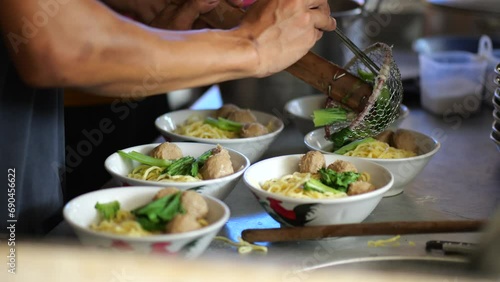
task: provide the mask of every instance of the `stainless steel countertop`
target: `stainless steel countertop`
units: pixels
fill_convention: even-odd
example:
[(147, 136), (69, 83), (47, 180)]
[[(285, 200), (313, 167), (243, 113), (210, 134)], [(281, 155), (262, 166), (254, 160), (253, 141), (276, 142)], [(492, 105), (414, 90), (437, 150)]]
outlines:
[[(409, 106), (411, 112), (408, 118), (402, 123), (401, 127), (413, 129), (431, 135), (442, 143), (441, 149), (428, 164), (418, 177), (404, 189), (404, 193), (383, 199), (365, 222), (397, 221), (408, 221), (486, 219), (492, 215), (500, 200), (500, 154), (489, 138), (492, 121), (492, 109), (485, 106), (481, 112), (468, 116), (457, 116), (444, 119), (427, 113), (418, 106)], [(256, 252), (240, 255), (235, 248), (219, 240), (214, 240), (200, 259), (213, 259), (217, 258), (242, 261), (286, 264), (291, 272), (284, 275), (290, 278), (300, 275), (298, 271), (345, 259), (380, 256), (443, 256), (443, 253), (427, 253), (424, 246), (428, 240), (444, 240), (468, 242), (477, 242), (480, 233), (455, 233), (443, 234), (402, 235), (398, 246), (368, 247), (368, 240), (388, 239), (393, 236), (368, 236), (337, 238), (309, 241), (265, 244), (268, 248), (267, 254)], [(266, 214), (241, 180), (225, 201), (229, 205), (232, 215), (228, 222), (219, 235), (225, 236), (235, 240), (241, 235), (241, 231), (248, 228), (264, 228), (279, 227), (278, 223)], [(285, 120), (285, 129), (263, 158), (267, 158), (287, 154), (303, 153), (307, 151), (302, 136), (289, 120)], [(75, 240), (75, 236), (69, 226), (63, 222), (47, 236), (47, 240), (56, 242), (61, 239)], [(112, 181), (106, 186), (114, 186)]]

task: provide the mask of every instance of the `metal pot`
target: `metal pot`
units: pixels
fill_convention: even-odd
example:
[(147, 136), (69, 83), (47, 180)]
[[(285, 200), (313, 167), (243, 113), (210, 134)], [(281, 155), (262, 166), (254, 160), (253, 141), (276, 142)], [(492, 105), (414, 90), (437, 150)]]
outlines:
[(498, 0), (477, 0), (473, 1), (467, 0), (426, 0), (425, 14), (426, 18), (425, 36), (444, 35), (479, 35), (486, 34), (493, 37), (500, 37), (500, 23), (499, 19), (500, 13), (500, 6)]

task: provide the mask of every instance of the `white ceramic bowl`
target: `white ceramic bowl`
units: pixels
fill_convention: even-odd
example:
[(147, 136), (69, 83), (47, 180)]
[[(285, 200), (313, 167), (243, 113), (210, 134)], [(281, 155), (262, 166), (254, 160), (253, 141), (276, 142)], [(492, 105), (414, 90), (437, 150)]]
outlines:
[[(415, 136), (417, 144), (419, 148), (420, 154), (414, 157), (398, 159), (385, 159), (363, 158), (355, 157), (358, 159), (370, 160), (387, 168), (394, 175), (394, 184), (392, 188), (385, 193), (384, 197), (394, 196), (403, 192), (405, 186), (415, 179), (417, 175), (421, 172), (434, 155), (436, 154), (440, 147), (440, 143), (432, 137), (426, 135), (412, 130), (408, 130)], [(310, 132), (304, 138), (305, 145), (311, 150), (317, 150), (327, 154), (332, 154), (333, 144), (324, 138), (324, 129), (320, 128)]]
[[(298, 199), (272, 193), (261, 189), (260, 184), (268, 180), (281, 177), (292, 173), (298, 170), (298, 164), (303, 154), (282, 156), (266, 159), (251, 165), (244, 174), (243, 178), (246, 185), (269, 215), (284, 226), (307, 226), (354, 223), (362, 222), (377, 206), (386, 192), (390, 189), (393, 183), (393, 176), (386, 168), (373, 162), (339, 155), (325, 155), (326, 164), (329, 164), (339, 159), (348, 161), (353, 163), (359, 171), (366, 172), (371, 175), (371, 181), (378, 189), (364, 194), (332, 199)], [(282, 212), (293, 213), (294, 220)]]
[(155, 120), (156, 127), (165, 139), (175, 142), (181, 141), (188, 142), (195, 142), (215, 144), (219, 144), (227, 148), (233, 149), (245, 155), (250, 161), (252, 163), (260, 159), (272, 143), (278, 136), (284, 127), (283, 122), (275, 116), (265, 113), (257, 111), (251, 111), (256, 117), (258, 122), (264, 125), (271, 124), (272, 129), (270, 133), (260, 136), (247, 138), (229, 139), (211, 139), (191, 137), (178, 134), (174, 132), (176, 129), (190, 117), (194, 115), (198, 115), (204, 117), (214, 114), (216, 110), (179, 110), (162, 115)]
[[(105, 160), (105, 168), (113, 177), (117, 181), (124, 186), (164, 186), (175, 187), (181, 190), (193, 189), (202, 194), (212, 196), (219, 199), (225, 199), (235, 186), (242, 176), (244, 171), (249, 167), (250, 163), (248, 159), (242, 154), (226, 147), (228, 151), (233, 165), (234, 173), (230, 175), (221, 178), (189, 182), (164, 182), (141, 180), (128, 177), (128, 175), (139, 163), (130, 159), (124, 158), (117, 153), (114, 153)], [(209, 150), (217, 146), (213, 144), (209, 144), (185, 142), (172, 142), (180, 148), (184, 156), (190, 156), (197, 157)], [(145, 154), (149, 154), (159, 143), (143, 145), (122, 149), (126, 152), (135, 151)]]
[[(313, 111), (315, 110), (324, 108), (327, 97), (322, 94), (320, 95), (311, 95), (305, 96), (291, 100), (284, 106), (284, 110), (287, 118), (289, 118), (299, 131), (304, 135), (310, 132), (315, 129), (313, 122)], [(388, 127), (392, 129), (400, 128), (399, 127), (403, 121), (410, 113), (409, 108), (401, 103), (399, 117)]]
[(125, 251), (133, 251), (141, 253), (151, 253), (175, 255), (187, 258), (195, 258), (204, 252), (212, 240), (229, 219), (230, 210), (223, 202), (207, 195), (202, 195), (208, 204), (209, 210), (207, 218), (209, 225), (197, 230), (176, 234), (154, 235), (142, 237), (132, 237), (124, 235), (118, 235), (90, 230), (89, 226), (98, 221), (99, 215), (94, 207), (97, 202), (104, 203), (118, 200), (122, 209), (131, 210), (149, 202), (161, 187), (118, 187), (89, 192), (73, 199), (66, 204), (63, 210), (64, 218), (73, 229), (82, 244), (86, 246), (102, 247)]

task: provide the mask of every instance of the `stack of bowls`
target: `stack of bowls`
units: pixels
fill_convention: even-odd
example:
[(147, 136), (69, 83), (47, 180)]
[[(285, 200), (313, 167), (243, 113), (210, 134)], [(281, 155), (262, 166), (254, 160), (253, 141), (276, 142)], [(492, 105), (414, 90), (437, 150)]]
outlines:
[(492, 98), (492, 102), (494, 107), (493, 114), (494, 120), (492, 126), (492, 131), (490, 137), (495, 144), (496, 142), (497, 148), (500, 152), (500, 64), (499, 62), (495, 68), (496, 76), (494, 79), (495, 84), (497, 85), (497, 89), (496, 89), (493, 97)]

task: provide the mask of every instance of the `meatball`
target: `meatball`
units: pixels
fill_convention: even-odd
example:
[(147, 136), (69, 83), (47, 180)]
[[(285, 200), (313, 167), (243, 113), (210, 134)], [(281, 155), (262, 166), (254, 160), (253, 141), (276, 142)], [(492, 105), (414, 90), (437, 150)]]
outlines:
[(349, 196), (361, 194), (369, 192), (375, 190), (375, 186), (372, 184), (368, 182), (362, 181), (357, 181), (350, 183), (348, 188), (347, 193)]
[(331, 163), (328, 167), (328, 169), (330, 169), (339, 173), (346, 172), (358, 172), (357, 168), (351, 163), (347, 161), (339, 160), (334, 161), (336, 162)]
[(267, 128), (263, 125), (259, 123), (248, 123), (243, 126), (240, 134), (243, 138), (260, 136), (268, 133), (269, 132)]
[(208, 206), (205, 200), (201, 195), (196, 192), (192, 191), (184, 191), (181, 197), (181, 203), (182, 207), (186, 210), (186, 213), (191, 215), (195, 217), (196, 218), (204, 218), (208, 213)]
[(218, 117), (227, 118), (231, 113), (240, 109), (239, 107), (233, 104), (225, 104), (217, 110), (215, 114), (215, 117), (218, 118)]
[(299, 172), (304, 173), (317, 173), (319, 169), (323, 168), (325, 165), (325, 160), (324, 156), (321, 152), (317, 151), (310, 151), (303, 155), (300, 160), (299, 165)]
[(246, 109), (240, 109), (230, 113), (227, 118), (228, 119), (236, 122), (243, 123), (252, 123), (257, 122), (257, 120), (253, 113), (250, 110)]
[(153, 200), (156, 200), (164, 197), (170, 195), (178, 193), (180, 191), (178, 188), (172, 187), (167, 187), (157, 192), (154, 197)]
[(375, 137), (376, 140), (390, 144), (391, 142), (392, 137), (394, 133), (392, 130), (385, 130)]
[(177, 214), (166, 226), (166, 232), (169, 233), (179, 233), (191, 231), (196, 230), (201, 228), (202, 226), (195, 217), (189, 214)]
[(415, 139), (412, 133), (404, 130), (397, 130), (393, 135), (392, 141), (392, 145), (396, 148), (405, 150), (410, 151), (416, 154), (418, 154), (418, 147), (416, 143)]
[(223, 177), (234, 173), (233, 167), (228, 151), (219, 146), (213, 150), (213, 154), (207, 160), (200, 170), (200, 174), (202, 175), (203, 179), (214, 179)]
[(150, 154), (152, 157), (157, 158), (169, 160), (173, 160), (181, 158), (183, 155), (181, 149), (175, 144), (167, 142), (164, 142), (153, 149)]

